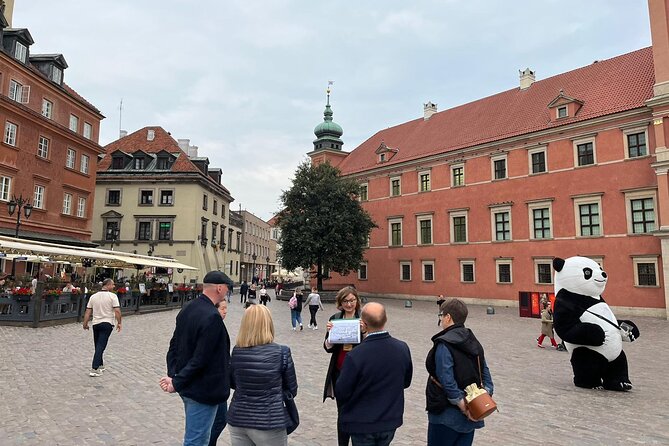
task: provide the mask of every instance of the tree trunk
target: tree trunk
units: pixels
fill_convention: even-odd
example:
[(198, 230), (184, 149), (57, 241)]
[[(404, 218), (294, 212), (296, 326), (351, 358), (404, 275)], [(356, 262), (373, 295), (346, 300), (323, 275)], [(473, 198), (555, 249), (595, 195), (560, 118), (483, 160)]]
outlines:
[(317, 290), (320, 291), (323, 289), (322, 286), (322, 262), (319, 258), (317, 265)]

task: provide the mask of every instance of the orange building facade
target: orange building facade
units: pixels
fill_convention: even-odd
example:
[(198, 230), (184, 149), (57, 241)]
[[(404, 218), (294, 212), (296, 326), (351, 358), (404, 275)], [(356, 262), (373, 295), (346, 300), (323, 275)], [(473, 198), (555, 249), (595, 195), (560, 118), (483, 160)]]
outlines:
[(380, 131), (349, 153), (341, 151), (341, 132), (329, 133), (332, 114), (326, 106), (326, 130), (320, 124), (311, 157), (313, 163), (329, 162), (361, 183), (361, 201), (378, 226), (371, 234), (365, 260), (356, 275), (330, 277), (328, 289), (352, 283), (365, 294), (430, 299), (439, 294), (464, 298), (468, 302), (523, 306), (525, 293), (553, 293), (552, 257), (587, 256), (599, 262), (610, 276), (605, 299), (621, 311), (667, 317), (669, 260), (669, 155), (664, 137), (669, 130), (669, 0), (649, 0), (653, 46), (538, 81), (530, 69), (520, 72), (520, 87), (441, 112), (431, 102), (424, 105), (424, 117)]

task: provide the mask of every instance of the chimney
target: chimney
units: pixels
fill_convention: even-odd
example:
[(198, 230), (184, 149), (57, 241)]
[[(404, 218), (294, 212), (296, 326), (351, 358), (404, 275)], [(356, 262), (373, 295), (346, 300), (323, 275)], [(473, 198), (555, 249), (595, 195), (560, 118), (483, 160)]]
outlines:
[(529, 88), (535, 81), (535, 72), (527, 68), (523, 71), (519, 70), (520, 84), (520, 89), (523, 90)]
[(153, 141), (155, 138), (155, 130), (153, 129), (148, 129), (147, 132), (147, 141)]
[(120, 139), (127, 136), (128, 135), (128, 131), (126, 130), (120, 130), (119, 133), (119, 139)]
[(178, 145), (181, 150), (187, 154), (188, 154), (188, 151), (190, 143), (190, 139), (178, 139)]
[(198, 156), (198, 146), (189, 146), (188, 149), (188, 153), (187, 151), (189, 158), (199, 157)]
[(654, 71), (655, 77), (654, 94), (656, 97), (669, 94), (669, 4), (665, 1), (648, 1), (650, 22)]
[(431, 103), (433, 102), (427, 101), (429, 102), (424, 104), (424, 119), (425, 121), (429, 120), (432, 115), (436, 113), (437, 113), (437, 104)]

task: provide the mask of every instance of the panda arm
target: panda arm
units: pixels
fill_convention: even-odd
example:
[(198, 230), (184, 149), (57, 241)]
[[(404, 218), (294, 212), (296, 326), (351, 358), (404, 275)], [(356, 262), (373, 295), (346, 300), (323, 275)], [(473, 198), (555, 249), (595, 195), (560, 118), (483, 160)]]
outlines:
[(605, 340), (605, 335), (604, 331), (599, 325), (581, 322), (580, 317), (583, 311), (576, 308), (572, 303), (560, 296), (561, 290), (556, 299), (554, 317), (554, 328), (559, 337), (566, 342), (577, 344), (593, 346), (602, 346)]

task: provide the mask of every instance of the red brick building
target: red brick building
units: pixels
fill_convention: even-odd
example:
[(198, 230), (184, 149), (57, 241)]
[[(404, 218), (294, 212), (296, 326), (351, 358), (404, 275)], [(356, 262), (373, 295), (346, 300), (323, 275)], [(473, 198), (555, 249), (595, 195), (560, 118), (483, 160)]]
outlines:
[(538, 81), (530, 69), (521, 72), (519, 87), (438, 113), (435, 103), (424, 104), (424, 117), (377, 132), (350, 153), (341, 152), (341, 128), (333, 123), (328, 102), (324, 122), (315, 129), (314, 150), (309, 153), (313, 163), (328, 161), (361, 183), (363, 205), (379, 227), (372, 232), (366, 259), (356, 276), (333, 277), (327, 287), (350, 283), (369, 294), (432, 298), (439, 294), (492, 303), (517, 305), (521, 292), (553, 292), (551, 260), (555, 256), (587, 255), (601, 263), (611, 278), (604, 298), (612, 305), (634, 312), (666, 316), (669, 299), (667, 288), (669, 266), (662, 263), (669, 258), (669, 155), (664, 137), (669, 128), (669, 0), (649, 0), (653, 46)]
[(50, 241), (74, 245), (90, 244), (97, 158), (103, 151), (98, 142), (100, 121), (104, 118), (99, 111), (64, 82), (64, 73), (68, 66), (62, 54), (31, 54), (32, 36), (28, 30), (8, 28), (6, 18), (0, 13), (0, 122), (3, 132), (0, 148), (0, 234), (15, 236), (16, 214), (9, 216), (7, 204), (15, 197), (23, 197), (33, 208), (29, 219), (22, 215), (20, 234), (22, 238)]

